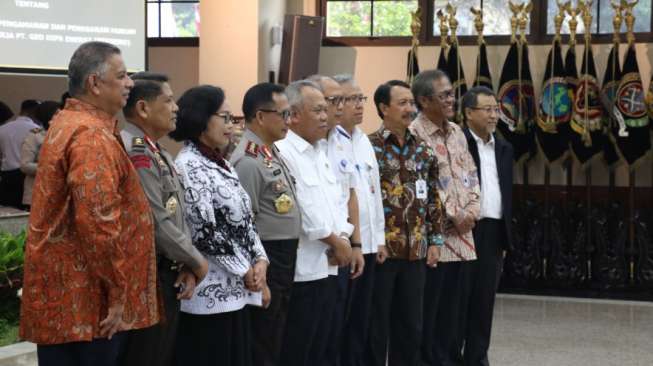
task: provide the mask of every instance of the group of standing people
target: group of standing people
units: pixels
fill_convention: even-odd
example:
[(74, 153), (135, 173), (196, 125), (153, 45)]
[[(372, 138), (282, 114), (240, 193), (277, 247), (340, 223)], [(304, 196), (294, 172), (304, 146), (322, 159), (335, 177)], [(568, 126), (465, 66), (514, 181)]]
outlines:
[(5, 104), (0, 102), (0, 205), (30, 210), (32, 188), (38, 160), (39, 151), (51, 119), (61, 106), (60, 102), (52, 101), (40, 101), (29, 99), (22, 102), (19, 114), (14, 117), (13, 112)]
[[(269, 83), (256, 84), (246, 92), (242, 105), (246, 130), (232, 153), (227, 156), (236, 121), (224, 89), (206, 84), (188, 89), (176, 102), (166, 75), (144, 72), (128, 76), (119, 49), (107, 43), (90, 42), (78, 47), (69, 64), (69, 100), (53, 119), (40, 151), (27, 239), (20, 337), (37, 343), (39, 365), (387, 365), (487, 365), (494, 297), (501, 269), (502, 251), (509, 247), (512, 173), (512, 147), (494, 135), (498, 114), (497, 102), (491, 90), (473, 87), (461, 101), (467, 128), (448, 122), (454, 115), (454, 94), (447, 74), (435, 69), (419, 73), (412, 86), (396, 79), (379, 85), (373, 97), (382, 125), (368, 137), (360, 128), (366, 97), (352, 76), (315, 76), (283, 86)], [(175, 159), (158, 143), (166, 134), (184, 145)], [(122, 110), (128, 123), (119, 132), (116, 115)]]

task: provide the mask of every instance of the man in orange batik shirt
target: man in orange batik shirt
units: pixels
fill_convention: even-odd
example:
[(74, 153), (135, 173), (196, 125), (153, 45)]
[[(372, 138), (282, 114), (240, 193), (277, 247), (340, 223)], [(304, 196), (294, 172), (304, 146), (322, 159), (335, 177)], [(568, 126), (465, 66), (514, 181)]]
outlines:
[(75, 51), (69, 65), (69, 91), (72, 97), (52, 121), (40, 154), (26, 245), (24, 286), (21, 313), (20, 338), (37, 343), (39, 366), (64, 365), (115, 366), (126, 331), (150, 326), (160, 321), (156, 287), (156, 269), (151, 211), (137, 175), (122, 145), (115, 116), (125, 104), (133, 83), (128, 75), (119, 49), (109, 43), (91, 42), (82, 45)]

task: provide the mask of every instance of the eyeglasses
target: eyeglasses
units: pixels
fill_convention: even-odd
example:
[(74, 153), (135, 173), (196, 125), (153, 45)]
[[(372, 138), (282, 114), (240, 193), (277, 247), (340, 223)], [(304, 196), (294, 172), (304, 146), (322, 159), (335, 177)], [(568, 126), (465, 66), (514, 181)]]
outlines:
[(344, 99), (345, 103), (349, 103), (360, 104), (364, 103), (367, 101), (368, 97), (361, 95), (352, 95), (354, 96), (349, 96), (345, 98)]
[(289, 119), (291, 115), (291, 111), (290, 109), (286, 109), (281, 111), (273, 109), (266, 109), (260, 108), (259, 111), (269, 113), (275, 113), (279, 116), (284, 120), (288, 120)]
[(229, 112), (222, 112), (220, 113), (215, 113), (215, 115), (224, 119), (226, 125), (227, 124), (234, 124), (236, 123), (236, 119), (234, 115)]
[(450, 91), (447, 91), (430, 95), (427, 97), (436, 97), (441, 101), (447, 100), (447, 99), (451, 98), (455, 98), (455, 94), (453, 90), (448, 90)]
[(330, 105), (335, 106), (339, 105), (345, 102), (346, 98), (343, 96), (329, 96), (331, 97), (326, 97), (325, 99)]
[(500, 113), (500, 109), (499, 106), (483, 106), (481, 107), (470, 107), (470, 109), (477, 110), (481, 110), (488, 114), (494, 113), (498, 114)]

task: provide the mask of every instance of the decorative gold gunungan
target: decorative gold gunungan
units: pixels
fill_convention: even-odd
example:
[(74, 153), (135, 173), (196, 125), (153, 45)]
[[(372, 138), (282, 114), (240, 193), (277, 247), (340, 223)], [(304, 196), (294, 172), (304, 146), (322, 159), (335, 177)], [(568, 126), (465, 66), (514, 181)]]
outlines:
[(519, 17), (524, 7), (524, 3), (515, 4), (511, 1), (509, 1), (509, 7), (512, 13), (511, 22), (511, 42), (517, 42), (517, 32), (519, 25)]
[(483, 14), (482, 9), (475, 9), (477, 8), (471, 6), (470, 11), (474, 16), (474, 24), (476, 31), (478, 35), (478, 44), (480, 45), (484, 43), (483, 31), (484, 29)]
[(449, 31), (448, 22), (448, 17), (441, 9), (437, 11), (437, 16), (439, 20), (440, 37), (441, 41), (440, 46), (445, 49), (447, 48), (449, 44), (448, 35)]
[(637, 4), (640, 0), (635, 0), (629, 3), (629, 2), (625, 0), (621, 0), (621, 7), (624, 11), (627, 30), (627, 41), (629, 45), (633, 45), (635, 41), (634, 30), (634, 26), (636, 18), (633, 13), (633, 9)]
[(570, 38), (569, 43), (570, 47), (575, 46), (576, 42), (576, 34), (577, 30), (578, 22), (577, 18), (580, 12), (580, 1), (576, 8), (572, 7), (570, 3), (567, 2), (566, 11), (570, 18), (568, 22), (569, 24)]
[(623, 22), (623, 18), (622, 13), (623, 9), (620, 4), (614, 1), (611, 1), (611, 5), (615, 13), (612, 21), (613, 25), (613, 42), (617, 44), (620, 43), (620, 39), (621, 27)]
[(456, 34), (459, 23), (456, 18), (456, 16), (457, 8), (449, 3), (447, 3), (446, 8), (448, 15), (449, 27), (451, 31), (451, 43), (458, 43), (457, 35)]
[(561, 29), (564, 21), (566, 10), (566, 9), (570, 4), (570, 2), (562, 3), (558, 0), (556, 0), (558, 11), (554, 18), (555, 36), (555, 40), (560, 40)]

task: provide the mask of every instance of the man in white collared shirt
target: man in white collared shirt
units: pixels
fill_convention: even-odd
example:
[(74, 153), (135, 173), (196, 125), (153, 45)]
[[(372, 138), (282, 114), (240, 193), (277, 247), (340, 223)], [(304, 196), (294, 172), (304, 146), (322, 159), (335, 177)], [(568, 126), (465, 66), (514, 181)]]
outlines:
[(512, 195), (512, 174), (513, 150), (510, 144), (494, 135), (498, 118), (498, 104), (492, 91), (485, 87), (474, 87), (465, 94), (461, 104), (467, 126), (464, 130), (470, 153), (477, 167), (481, 188), (480, 204), (481, 202), (480, 217), (473, 230), (474, 239), (476, 246), (477, 260), (471, 263), (463, 277), (463, 285), (468, 295), (465, 299), (467, 308), (463, 315), (466, 319), (466, 326), (462, 333), (464, 337), (464, 358), (466, 366), (489, 365), (487, 354), (489, 348), (495, 295), (500, 277), (503, 258), (502, 251), (510, 246)]
[(330, 136), (330, 147), (340, 162), (339, 169), (344, 172), (352, 171), (356, 181), (355, 190), (358, 206), (361, 246), (360, 251), (364, 259), (364, 269), (360, 277), (352, 277), (348, 282), (348, 290), (345, 303), (349, 306), (344, 312), (349, 315), (344, 321), (340, 357), (340, 365), (360, 365), (364, 363), (363, 359), (368, 335), (377, 248), (385, 244), (385, 223), (378, 165), (373, 148), (367, 136), (358, 126), (362, 121), (365, 97), (353, 78), (347, 74), (333, 77), (340, 85), (344, 100), (341, 121)]
[[(308, 78), (320, 86), (327, 102), (328, 107), (327, 114), (327, 120), (328, 126), (327, 139), (321, 142), (326, 146), (327, 156), (330, 160), (333, 171), (340, 186), (341, 198), (338, 203), (339, 213), (347, 218), (350, 223), (354, 226), (354, 230), (350, 238), (352, 249), (351, 265), (340, 267), (338, 271), (338, 275), (331, 278), (332, 286), (336, 287), (336, 301), (328, 335), (330, 339), (341, 339), (348, 305), (347, 296), (350, 278), (357, 278), (364, 272), (364, 261), (361, 244), (358, 200), (356, 192), (357, 179), (353, 160), (350, 154), (346, 153), (344, 146), (347, 134), (339, 126), (342, 120), (345, 105), (343, 92), (340, 84), (330, 77), (319, 75), (314, 75)], [(335, 366), (339, 365), (342, 343), (338, 341), (329, 343), (323, 365), (328, 366)]]
[(276, 143), (293, 176), (297, 179), (297, 199), (302, 222), (299, 240), (293, 290), (290, 301), (287, 324), (284, 336), (280, 365), (317, 365), (324, 359), (328, 343), (335, 341), (324, 334), (329, 329), (336, 296), (334, 287), (330, 285), (328, 277), (337, 274), (338, 266), (348, 264), (351, 257), (350, 236), (354, 228), (339, 211), (337, 205), (341, 195), (340, 188), (320, 140), (324, 139), (328, 130), (327, 117), (327, 104), (318, 86), (310, 81), (298, 81), (292, 83), (285, 89), (292, 112), (290, 129), (286, 138)]

